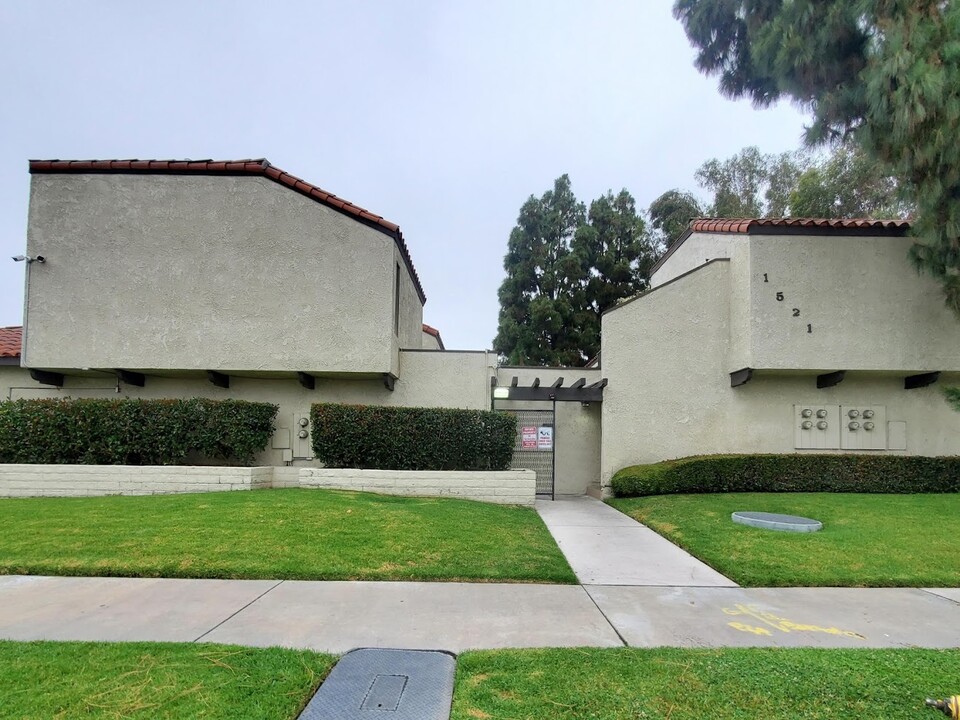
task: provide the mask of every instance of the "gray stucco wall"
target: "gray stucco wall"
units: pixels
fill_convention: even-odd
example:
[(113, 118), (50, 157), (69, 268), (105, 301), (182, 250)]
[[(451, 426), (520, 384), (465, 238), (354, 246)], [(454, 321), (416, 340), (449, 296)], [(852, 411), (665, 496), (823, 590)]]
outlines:
[(747, 246), (748, 236), (743, 234), (727, 233), (692, 233), (676, 248), (651, 277), (651, 287), (657, 287), (712, 260), (731, 257), (738, 248)]
[(438, 338), (434, 335), (423, 330), (422, 335), (422, 349), (429, 350), (442, 350)]
[(264, 178), (111, 174), (33, 174), (28, 231), (28, 253), (47, 257), (47, 264), (31, 266), (24, 363), (37, 368), (194, 369), (371, 373), (398, 371), (397, 346), (419, 347), (421, 312), (406, 268), (401, 261), (401, 333), (394, 333), (394, 279), (397, 254), (394, 239)]
[[(876, 450), (881, 454), (960, 455), (960, 415), (944, 401), (943, 386), (960, 385), (960, 373), (945, 373), (936, 385), (916, 390), (904, 390), (902, 372), (850, 371), (844, 381), (833, 388), (817, 390), (815, 370), (758, 372), (748, 384), (731, 389), (728, 371), (731, 346), (731, 295), (735, 269), (732, 262), (713, 262), (603, 316), (603, 375), (609, 378), (602, 410), (601, 480), (606, 486), (614, 472), (625, 466), (701, 454), (737, 453), (846, 452), (841, 450), (797, 450), (795, 446), (795, 405), (883, 406), (887, 422), (905, 423), (906, 450)], [(860, 332), (859, 324), (850, 321), (850, 333)]]
[[(939, 286), (928, 276), (918, 274), (907, 259), (911, 238), (885, 237), (787, 236), (751, 235), (750, 240), (750, 277), (751, 359), (741, 367), (784, 369), (923, 371), (960, 371), (960, 322), (945, 306)], [(777, 301), (776, 292), (783, 292), (784, 301)]]
[(729, 378), (723, 365), (729, 339), (728, 298), (730, 262), (717, 261), (602, 316), (602, 349), (603, 375), (609, 379), (602, 408), (601, 480), (605, 485), (615, 471), (627, 465), (699, 453), (720, 452), (730, 444), (725, 393), (729, 391)]
[(399, 267), (400, 285), (400, 311), (399, 332), (396, 336), (397, 349), (418, 349), (422, 347), (423, 307), (410, 274), (407, 270), (399, 251), (395, 247), (394, 254), (394, 274)]

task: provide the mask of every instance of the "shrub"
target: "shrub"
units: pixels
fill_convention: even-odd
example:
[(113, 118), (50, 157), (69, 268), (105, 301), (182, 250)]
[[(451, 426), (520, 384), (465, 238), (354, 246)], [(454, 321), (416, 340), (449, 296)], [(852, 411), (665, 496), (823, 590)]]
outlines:
[(951, 387), (945, 389), (944, 392), (948, 402), (950, 404), (960, 413), (960, 387)]
[(631, 466), (618, 471), (610, 481), (615, 496), (621, 497), (684, 493), (757, 492), (850, 492), (873, 493), (935, 493), (960, 491), (960, 457), (926, 457), (859, 455), (814, 455), (783, 454), (779, 455), (722, 455), (684, 458), (655, 464)]
[(78, 399), (74, 400), (20, 400), (0, 403), (0, 463), (172, 465), (182, 463), (189, 454), (196, 453), (208, 458), (248, 463), (267, 446), (274, 429), (275, 405), (234, 400), (205, 400)]
[(314, 404), (311, 409), (312, 439), (315, 456), (330, 468), (369, 468), (399, 470), (501, 470), (509, 468), (515, 443), (516, 423), (514, 416), (501, 412), (439, 408), (421, 408), (326, 404)]

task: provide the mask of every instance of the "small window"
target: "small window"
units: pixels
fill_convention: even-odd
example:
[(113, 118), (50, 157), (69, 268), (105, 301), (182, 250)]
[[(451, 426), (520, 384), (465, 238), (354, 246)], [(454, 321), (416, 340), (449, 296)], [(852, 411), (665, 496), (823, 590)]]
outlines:
[(394, 295), (394, 313), (395, 335), (399, 336), (400, 316), (400, 289), (401, 271), (399, 263), (396, 264)]

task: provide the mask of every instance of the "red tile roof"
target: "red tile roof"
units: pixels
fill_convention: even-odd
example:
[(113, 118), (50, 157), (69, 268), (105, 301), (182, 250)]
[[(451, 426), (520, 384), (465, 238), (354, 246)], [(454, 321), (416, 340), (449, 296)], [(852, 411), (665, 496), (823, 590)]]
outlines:
[(905, 235), (911, 225), (910, 221), (900, 220), (798, 218), (694, 218), (688, 227), (670, 246), (651, 269), (651, 275), (659, 270), (668, 259), (692, 233), (762, 233), (766, 230), (769, 234), (818, 235)]
[(884, 230), (897, 229), (907, 230), (910, 226), (910, 222), (905, 220), (838, 219), (804, 218), (778, 218), (774, 219), (746, 218), (725, 219), (721, 218), (699, 218), (691, 221), (690, 228), (691, 232), (714, 232), (748, 233), (751, 229), (770, 227), (783, 227), (821, 229), (880, 229)]
[(423, 324), (422, 327), (423, 332), (435, 337), (441, 349), (445, 349), (439, 330), (427, 324)]
[(0, 357), (7, 358), (17, 358), (21, 356), (22, 333), (22, 327), (18, 326), (0, 328)]
[(251, 159), (231, 161), (196, 160), (29, 160), (30, 172), (36, 174), (69, 173), (188, 174), (209, 175), (248, 175), (265, 177), (357, 220), (394, 238), (414, 281), (415, 286), (422, 302), (426, 302), (425, 294), (398, 225), (288, 173), (272, 165), (265, 159)]

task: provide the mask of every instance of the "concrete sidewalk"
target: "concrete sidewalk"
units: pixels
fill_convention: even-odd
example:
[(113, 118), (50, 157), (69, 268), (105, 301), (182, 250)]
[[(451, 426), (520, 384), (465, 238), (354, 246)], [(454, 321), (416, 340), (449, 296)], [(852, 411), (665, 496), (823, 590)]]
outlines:
[(824, 647), (960, 647), (960, 590), (801, 588), (743, 589), (652, 531), (592, 497), (537, 502), (537, 508), (583, 585), (386, 582), (323, 582), (0, 576), (0, 639), (211, 642), (258, 646), (282, 646), (340, 653), (360, 646), (450, 650), (581, 646), (692, 647), (753, 646)]
[(581, 583), (587, 585), (661, 586), (674, 587), (737, 587), (735, 583), (645, 526), (595, 498), (584, 496), (536, 501), (536, 508)]
[(284, 646), (340, 653), (360, 646), (451, 650), (573, 646), (700, 647), (745, 646), (868, 647), (960, 647), (960, 590), (796, 588), (775, 589), (443, 583), (254, 581), (0, 576), (0, 639), (217, 642), (256, 646)]

